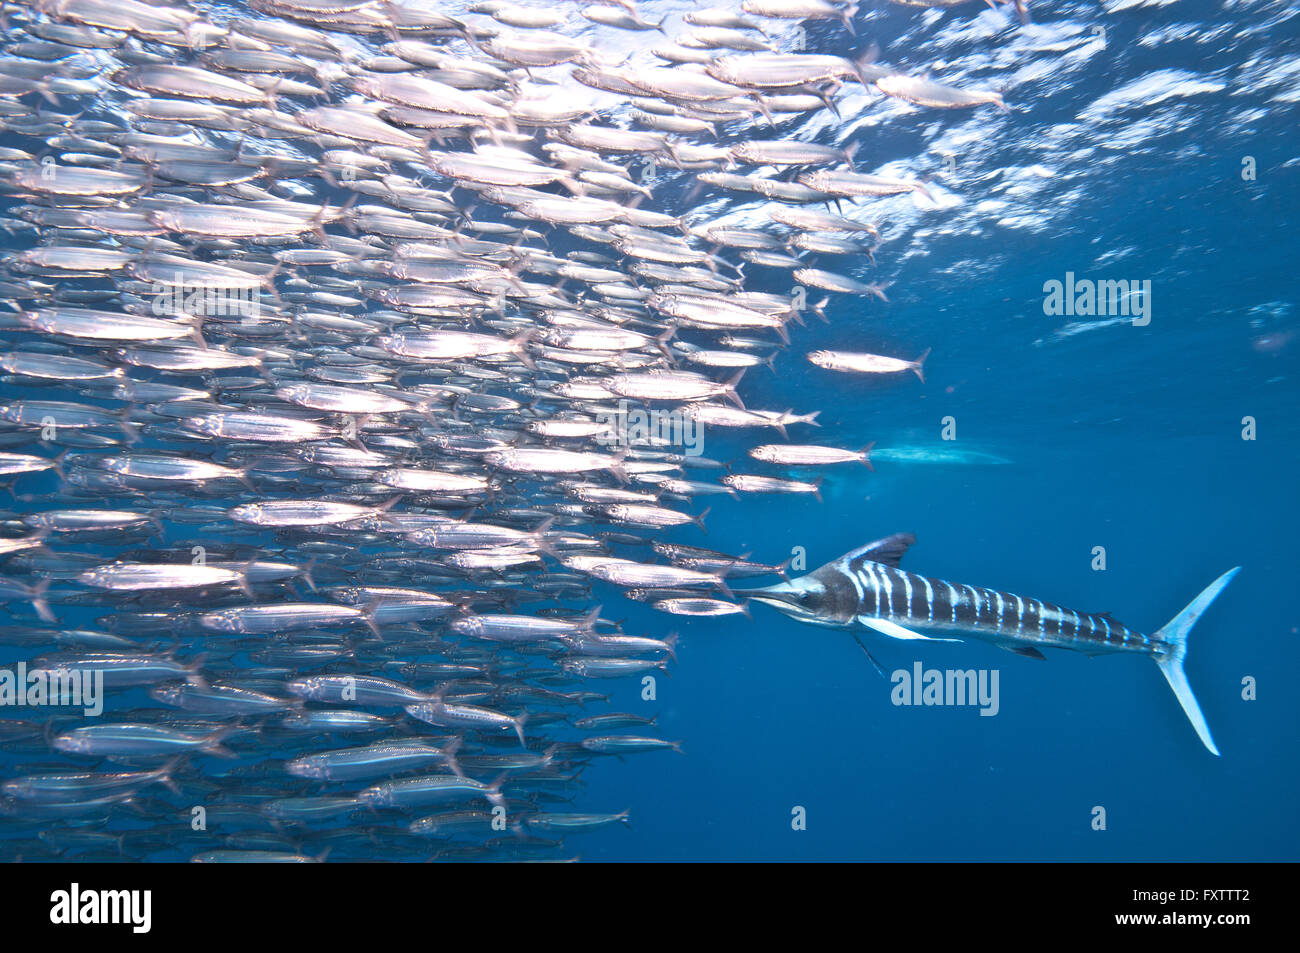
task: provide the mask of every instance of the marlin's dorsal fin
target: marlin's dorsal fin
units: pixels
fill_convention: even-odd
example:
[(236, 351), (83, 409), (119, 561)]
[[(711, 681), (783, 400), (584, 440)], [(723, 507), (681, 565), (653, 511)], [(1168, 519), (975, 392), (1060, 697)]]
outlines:
[(899, 568), (900, 561), (908, 548), (917, 541), (912, 533), (899, 533), (874, 541), (848, 553), (842, 558), (846, 561), (865, 559), (883, 564), (895, 568)]

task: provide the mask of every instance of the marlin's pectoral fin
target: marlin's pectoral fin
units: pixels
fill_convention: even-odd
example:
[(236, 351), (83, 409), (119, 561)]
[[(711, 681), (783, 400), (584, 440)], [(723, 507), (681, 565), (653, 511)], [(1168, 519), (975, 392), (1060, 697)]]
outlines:
[(911, 640), (958, 641), (953, 639), (938, 639), (915, 632), (885, 618), (865, 616), (858, 616), (857, 621), (881, 634), (894, 639)]

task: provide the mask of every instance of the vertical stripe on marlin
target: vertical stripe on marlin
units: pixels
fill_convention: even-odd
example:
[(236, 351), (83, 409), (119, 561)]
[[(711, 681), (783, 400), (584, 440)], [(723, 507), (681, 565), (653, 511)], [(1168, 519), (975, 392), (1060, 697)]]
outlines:
[(1016, 630), (1018, 635), (1022, 633), (1023, 629), (1024, 613), (1024, 603), (1020, 595), (1015, 596), (1017, 605), (1016, 624)]
[(874, 611), (877, 616), (881, 616), (885, 614), (885, 605), (883, 595), (883, 588), (881, 576), (876, 565), (874, 563), (866, 567), (868, 572), (874, 600)]
[(878, 582), (876, 578), (871, 564), (867, 563), (862, 566), (859, 570), (859, 574), (864, 586), (869, 586), (871, 590), (873, 599), (873, 605), (872, 610), (876, 616), (880, 614), (881, 603)]
[(854, 588), (857, 598), (857, 604), (860, 611), (865, 602), (865, 592), (863, 582), (859, 576), (859, 573), (851, 570), (847, 570), (843, 573), (847, 577)]
[(867, 568), (866, 579), (871, 588), (870, 596), (873, 601), (873, 611), (878, 617), (885, 614), (883, 594), (880, 575), (875, 566), (873, 565)]

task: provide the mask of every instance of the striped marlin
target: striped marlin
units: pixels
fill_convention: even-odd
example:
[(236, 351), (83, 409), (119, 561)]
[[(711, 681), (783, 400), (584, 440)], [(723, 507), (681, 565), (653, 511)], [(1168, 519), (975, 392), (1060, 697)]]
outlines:
[(1209, 605), (1240, 570), (1239, 566), (1220, 576), (1165, 626), (1148, 636), (1102, 614), (1084, 613), (1013, 594), (925, 577), (900, 569), (900, 560), (916, 537), (905, 532), (871, 542), (803, 576), (764, 589), (738, 590), (735, 594), (768, 604), (800, 622), (840, 628), (864, 627), (894, 639), (934, 639), (953, 642), (944, 635), (959, 633), (978, 638), (1028, 657), (1043, 659), (1039, 647), (1069, 649), (1091, 655), (1121, 653), (1151, 656), (1164, 675), (1204, 745), (1215, 755), (1219, 755), (1204, 717), (1183, 672), (1188, 633)]

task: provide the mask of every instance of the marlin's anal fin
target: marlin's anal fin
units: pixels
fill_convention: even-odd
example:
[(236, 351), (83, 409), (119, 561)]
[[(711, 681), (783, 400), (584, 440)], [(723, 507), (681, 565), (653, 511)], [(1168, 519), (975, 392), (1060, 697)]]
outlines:
[(1008, 650), (1020, 656), (1041, 660), (1045, 660), (1046, 657), (1038, 650), (1032, 647), (1026, 646), (1018, 646), (1014, 647), (1008, 647)]
[(881, 634), (894, 639), (909, 640), (960, 641), (952, 639), (938, 639), (915, 632), (885, 618), (866, 616), (858, 616), (857, 621)]

